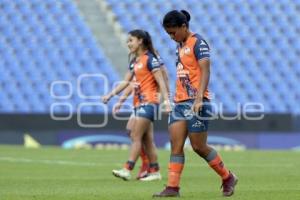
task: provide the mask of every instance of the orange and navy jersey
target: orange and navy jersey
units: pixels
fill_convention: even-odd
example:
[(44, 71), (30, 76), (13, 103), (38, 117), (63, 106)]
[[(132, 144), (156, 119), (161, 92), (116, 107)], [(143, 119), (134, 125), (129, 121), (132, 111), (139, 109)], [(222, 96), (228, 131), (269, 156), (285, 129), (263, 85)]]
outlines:
[(152, 73), (153, 70), (158, 68), (162, 65), (162, 61), (159, 57), (155, 57), (152, 53), (147, 51), (146, 53), (140, 56), (138, 60), (134, 59), (130, 62), (129, 69), (134, 75), (133, 81), (134, 89), (134, 107), (151, 103), (159, 103), (158, 94), (157, 95), (159, 87)]
[[(200, 35), (196, 34), (192, 34), (187, 40), (184, 44), (178, 44), (176, 53), (177, 57), (176, 66), (177, 70), (176, 91), (174, 99), (175, 103), (176, 102), (184, 101), (189, 99), (193, 99), (196, 97), (201, 79), (201, 69), (199, 65), (198, 61), (202, 59), (210, 59), (210, 51), (209, 47), (207, 43)], [(203, 97), (209, 98), (209, 93), (207, 88)]]

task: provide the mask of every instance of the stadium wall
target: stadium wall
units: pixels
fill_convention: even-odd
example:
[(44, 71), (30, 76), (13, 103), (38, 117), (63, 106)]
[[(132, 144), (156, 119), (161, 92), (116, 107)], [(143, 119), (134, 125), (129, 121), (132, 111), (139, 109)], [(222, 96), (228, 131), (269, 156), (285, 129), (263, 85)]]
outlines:
[[(54, 145), (66, 148), (128, 148), (130, 141), (126, 133), (126, 120), (117, 120), (111, 115), (106, 116), (99, 114), (80, 115), (82, 116), (73, 115), (69, 120), (62, 120), (62, 115), (60, 120), (53, 120), (49, 114), (2, 114), (0, 117), (0, 144), (12, 144), (30, 146), (31, 143), (42, 145)], [(258, 121), (250, 121), (245, 119), (235, 120), (224, 120), (218, 119), (211, 122), (210, 131), (209, 143), (215, 145), (219, 148), (239, 150), (248, 149), (297, 149), (300, 145), (300, 130), (299, 126), (300, 122), (300, 117), (287, 114), (270, 114)], [(162, 119), (157, 121), (155, 125), (155, 140), (158, 147), (163, 148), (169, 148), (167, 129), (167, 116), (163, 116)], [(126, 118), (130, 115), (124, 114), (118, 117)]]

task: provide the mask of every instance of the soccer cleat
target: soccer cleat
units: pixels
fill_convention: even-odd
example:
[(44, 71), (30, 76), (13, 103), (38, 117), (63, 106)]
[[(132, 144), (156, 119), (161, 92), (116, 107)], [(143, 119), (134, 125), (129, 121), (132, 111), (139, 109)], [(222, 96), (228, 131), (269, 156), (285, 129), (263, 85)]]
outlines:
[(230, 174), (228, 178), (224, 180), (223, 180), (221, 188), (223, 188), (223, 196), (224, 196), (228, 197), (234, 194), (234, 190), (236, 185), (238, 181), (238, 179), (234, 174), (230, 172)]
[(155, 172), (151, 173), (148, 173), (146, 177), (138, 179), (141, 181), (150, 181), (161, 180), (162, 178), (160, 172)]
[(162, 192), (153, 194), (153, 198), (160, 197), (180, 197), (179, 188), (180, 187), (171, 187), (167, 186)]
[(131, 179), (131, 175), (129, 170), (125, 168), (118, 170), (112, 170), (113, 175), (126, 181), (127, 181)]
[(138, 178), (138, 180), (147, 176), (148, 174), (148, 167), (149, 169), (148, 165), (142, 165), (140, 168), (140, 169), (136, 178), (137, 180)]

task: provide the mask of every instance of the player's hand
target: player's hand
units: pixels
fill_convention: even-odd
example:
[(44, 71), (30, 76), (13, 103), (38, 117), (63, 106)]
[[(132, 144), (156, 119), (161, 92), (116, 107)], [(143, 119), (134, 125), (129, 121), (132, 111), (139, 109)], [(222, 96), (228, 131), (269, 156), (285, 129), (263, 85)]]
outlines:
[(118, 102), (118, 103), (114, 105), (113, 109), (113, 113), (115, 113), (119, 112), (120, 108), (121, 108), (122, 104)]
[(202, 109), (203, 104), (203, 100), (201, 99), (195, 99), (195, 100), (192, 106), (192, 111), (195, 113), (199, 113)]
[(109, 94), (107, 95), (105, 95), (101, 97), (103, 103), (106, 104), (107, 104), (111, 97), (111, 95)]

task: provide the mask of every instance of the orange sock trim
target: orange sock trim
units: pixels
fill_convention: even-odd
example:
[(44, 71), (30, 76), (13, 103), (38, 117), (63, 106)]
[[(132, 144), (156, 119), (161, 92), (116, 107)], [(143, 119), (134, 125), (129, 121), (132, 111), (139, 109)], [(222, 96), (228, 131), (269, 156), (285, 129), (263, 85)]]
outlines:
[(167, 186), (172, 187), (179, 187), (180, 179), (181, 174), (184, 167), (184, 164), (180, 163), (169, 163), (168, 174), (168, 182)]
[(228, 178), (229, 174), (229, 170), (225, 167), (223, 162), (220, 156), (218, 154), (213, 160), (209, 162), (210, 167), (224, 180), (224, 179)]

